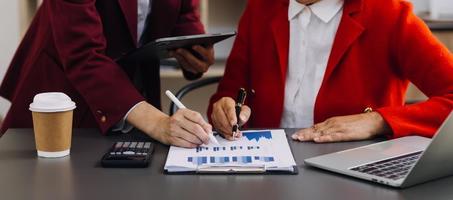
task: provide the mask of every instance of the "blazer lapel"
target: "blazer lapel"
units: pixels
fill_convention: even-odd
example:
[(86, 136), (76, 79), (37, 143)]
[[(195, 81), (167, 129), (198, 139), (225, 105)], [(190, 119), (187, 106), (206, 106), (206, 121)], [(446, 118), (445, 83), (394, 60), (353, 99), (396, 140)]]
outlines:
[(132, 38), (133, 38), (134, 43), (137, 47), (137, 0), (118, 0), (119, 4), (124, 15)]
[(286, 77), (287, 67), (288, 63), (289, 41), (289, 29), (288, 12), (288, 6), (289, 4), (287, 0), (285, 1), (281, 1), (277, 13), (271, 22), (271, 27), (277, 52), (280, 65), (281, 77), (284, 83)]
[(345, 0), (345, 4), (344, 9), (343, 16), (336, 34), (329, 59), (324, 77), (324, 80), (328, 80), (328, 79), (347, 51), (351, 46), (359, 37), (363, 32), (364, 28), (359, 22), (355, 20), (353, 15), (361, 10), (361, 0)]

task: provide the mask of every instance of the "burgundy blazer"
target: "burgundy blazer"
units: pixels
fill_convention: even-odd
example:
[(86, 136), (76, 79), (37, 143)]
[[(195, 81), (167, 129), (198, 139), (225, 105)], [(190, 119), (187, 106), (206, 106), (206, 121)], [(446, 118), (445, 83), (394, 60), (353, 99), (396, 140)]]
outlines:
[[(362, 113), (368, 106), (381, 114), (392, 129), (394, 138), (415, 134), (429, 137), (433, 135), (453, 108), (453, 54), (434, 37), (424, 22), (414, 15), (411, 4), (403, 0), (345, 0), (342, 18), (338, 28), (322, 83), (314, 106), (314, 122), (319, 123), (331, 117)], [(239, 25), (238, 34), (217, 92), (212, 98), (209, 113), (212, 113), (212, 103), (225, 96), (234, 98), (239, 88), (254, 89), (255, 95), (249, 95), (247, 103), (252, 108), (252, 115), (248, 123), (249, 127), (257, 128), (279, 127), (283, 109), (288, 61), (289, 39), (289, 32), (288, 12), (289, 0), (250, 0)], [(430, 98), (426, 101), (411, 105), (404, 105), (406, 91), (409, 81), (413, 83)]]
[[(135, 87), (131, 80), (137, 69), (141, 71), (143, 83), (147, 88), (147, 98), (155, 107), (160, 107), (160, 93), (158, 61), (153, 63), (137, 63), (120, 66), (112, 60), (136, 47), (137, 35), (137, 0), (45, 0), (36, 15), (29, 29), (19, 47), (11, 63), (0, 89), (0, 95), (11, 101), (12, 105), (4, 121), (0, 134), (4, 133), (9, 128), (14, 128), (32, 127), (32, 120), (29, 105), (37, 93), (52, 91), (65, 92), (78, 104), (74, 114), (74, 127), (98, 127), (102, 132), (106, 132), (123, 117), (132, 106), (145, 99)], [(153, 0), (152, 12), (148, 22), (148, 27), (144, 37), (148, 40), (162, 37), (204, 33), (198, 12), (199, 0)]]

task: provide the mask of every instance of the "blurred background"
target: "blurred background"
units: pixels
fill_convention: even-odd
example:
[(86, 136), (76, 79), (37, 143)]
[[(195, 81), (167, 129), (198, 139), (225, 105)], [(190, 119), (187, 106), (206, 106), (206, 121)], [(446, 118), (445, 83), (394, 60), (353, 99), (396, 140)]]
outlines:
[[(42, 0), (0, 0), (0, 81), (2, 80), (13, 55), (20, 41), (27, 29), (32, 19)], [(453, 48), (453, 5), (450, 0), (410, 0), (414, 5), (414, 11), (427, 22), (433, 32), (451, 51)], [(212, 33), (236, 30), (237, 24), (246, 4), (247, 0), (201, 0), (201, 9), (200, 9), (202, 20), (206, 27), (207, 31)], [(162, 92), (168, 89), (175, 92), (189, 82), (185, 80), (177, 67), (171, 66), (164, 66), (161, 68), (162, 86)], [(210, 97), (216, 89), (217, 85), (212, 85), (190, 94), (182, 100), (187, 106), (204, 114), (206, 111), (206, 106)], [(208, 72), (204, 77), (222, 76), (224, 69), (225, 61), (231, 49), (234, 38), (233, 38), (216, 45), (216, 63)], [(426, 99), (413, 85), (408, 92), (407, 96), (409, 101), (416, 101)], [(4, 116), (5, 113), (10, 104), (0, 97), (0, 116)], [(162, 96), (163, 104), (163, 111), (168, 112), (168, 108), (169, 102), (166, 97)]]

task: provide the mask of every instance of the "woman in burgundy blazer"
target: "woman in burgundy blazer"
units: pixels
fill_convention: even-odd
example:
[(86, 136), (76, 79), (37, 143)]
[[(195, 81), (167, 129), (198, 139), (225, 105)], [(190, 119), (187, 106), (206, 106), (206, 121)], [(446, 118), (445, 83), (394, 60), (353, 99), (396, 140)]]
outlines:
[[(103, 134), (120, 121), (133, 106), (138, 105), (129, 115), (127, 120), (138, 128), (164, 143), (170, 143), (182, 146), (192, 146), (200, 140), (184, 141), (169, 135), (176, 133), (170, 131), (171, 123), (183, 119), (185, 115), (197, 116), (193, 111), (183, 110), (173, 120), (160, 111), (160, 96), (159, 61), (134, 63), (121, 66), (114, 62), (115, 58), (137, 47), (137, 0), (45, 0), (36, 15), (13, 59), (0, 90), (0, 95), (11, 101), (12, 105), (5, 119), (0, 133), (4, 133), (10, 127), (32, 127), (32, 120), (28, 107), (37, 93), (52, 91), (66, 93), (78, 104), (74, 114), (74, 127), (98, 127)], [(144, 34), (145, 42), (162, 37), (182, 35), (199, 34), (205, 32), (200, 21), (198, 10), (199, 0), (153, 0), (152, 10), (147, 22), (147, 28)], [(204, 72), (213, 61), (213, 47), (205, 48), (198, 47), (194, 49), (204, 56), (206, 61), (196, 60), (188, 51), (180, 50), (175, 55), (185, 68), (185, 75), (191, 79), (197, 76), (187, 71), (199, 73)], [(141, 76), (143, 89), (139, 92), (131, 81), (135, 76)], [(208, 128), (208, 124), (202, 120), (197, 124), (188, 124), (192, 126), (199, 125)], [(145, 99), (150, 103), (144, 103)], [(192, 135), (189, 140), (194, 139)], [(141, 92), (147, 95), (142, 96)]]
[[(433, 135), (453, 107), (453, 55), (432, 34), (424, 22), (414, 15), (410, 3), (400, 0), (344, 0), (343, 13), (328, 62), (326, 71), (314, 107), (314, 126), (300, 131), (292, 137), (297, 140), (323, 142), (355, 140), (370, 138), (380, 134), (391, 134), (394, 138), (415, 134), (429, 137)], [(289, 36), (288, 8), (289, 0), (264, 1), (260, 0), (250, 0), (240, 23), (237, 37), (232, 51), (227, 63), (225, 74), (216, 93), (212, 98), (209, 113), (214, 126), (226, 135), (231, 135), (231, 126), (237, 122), (234, 112), (234, 99), (239, 88), (253, 89), (256, 93), (248, 99), (247, 105), (251, 108), (252, 114), (249, 120), (250, 108), (244, 107), (241, 122), (248, 121), (248, 126), (255, 128), (278, 128), (282, 117), (285, 88), (285, 83), (288, 64)], [(405, 94), (409, 82), (413, 83), (430, 98), (426, 101), (411, 105), (405, 105)], [(362, 113), (366, 108), (371, 108), (376, 112)]]

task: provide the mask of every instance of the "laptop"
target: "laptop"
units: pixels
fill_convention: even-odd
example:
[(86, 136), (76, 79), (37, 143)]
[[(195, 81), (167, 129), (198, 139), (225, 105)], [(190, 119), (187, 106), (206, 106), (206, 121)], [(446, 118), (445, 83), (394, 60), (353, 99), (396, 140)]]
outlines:
[(304, 160), (305, 164), (326, 170), (394, 187), (403, 188), (411, 186), (450, 175), (453, 175), (453, 112), (451, 112), (432, 139), (418, 136), (409, 136), (382, 142), (347, 150), (315, 157)]

